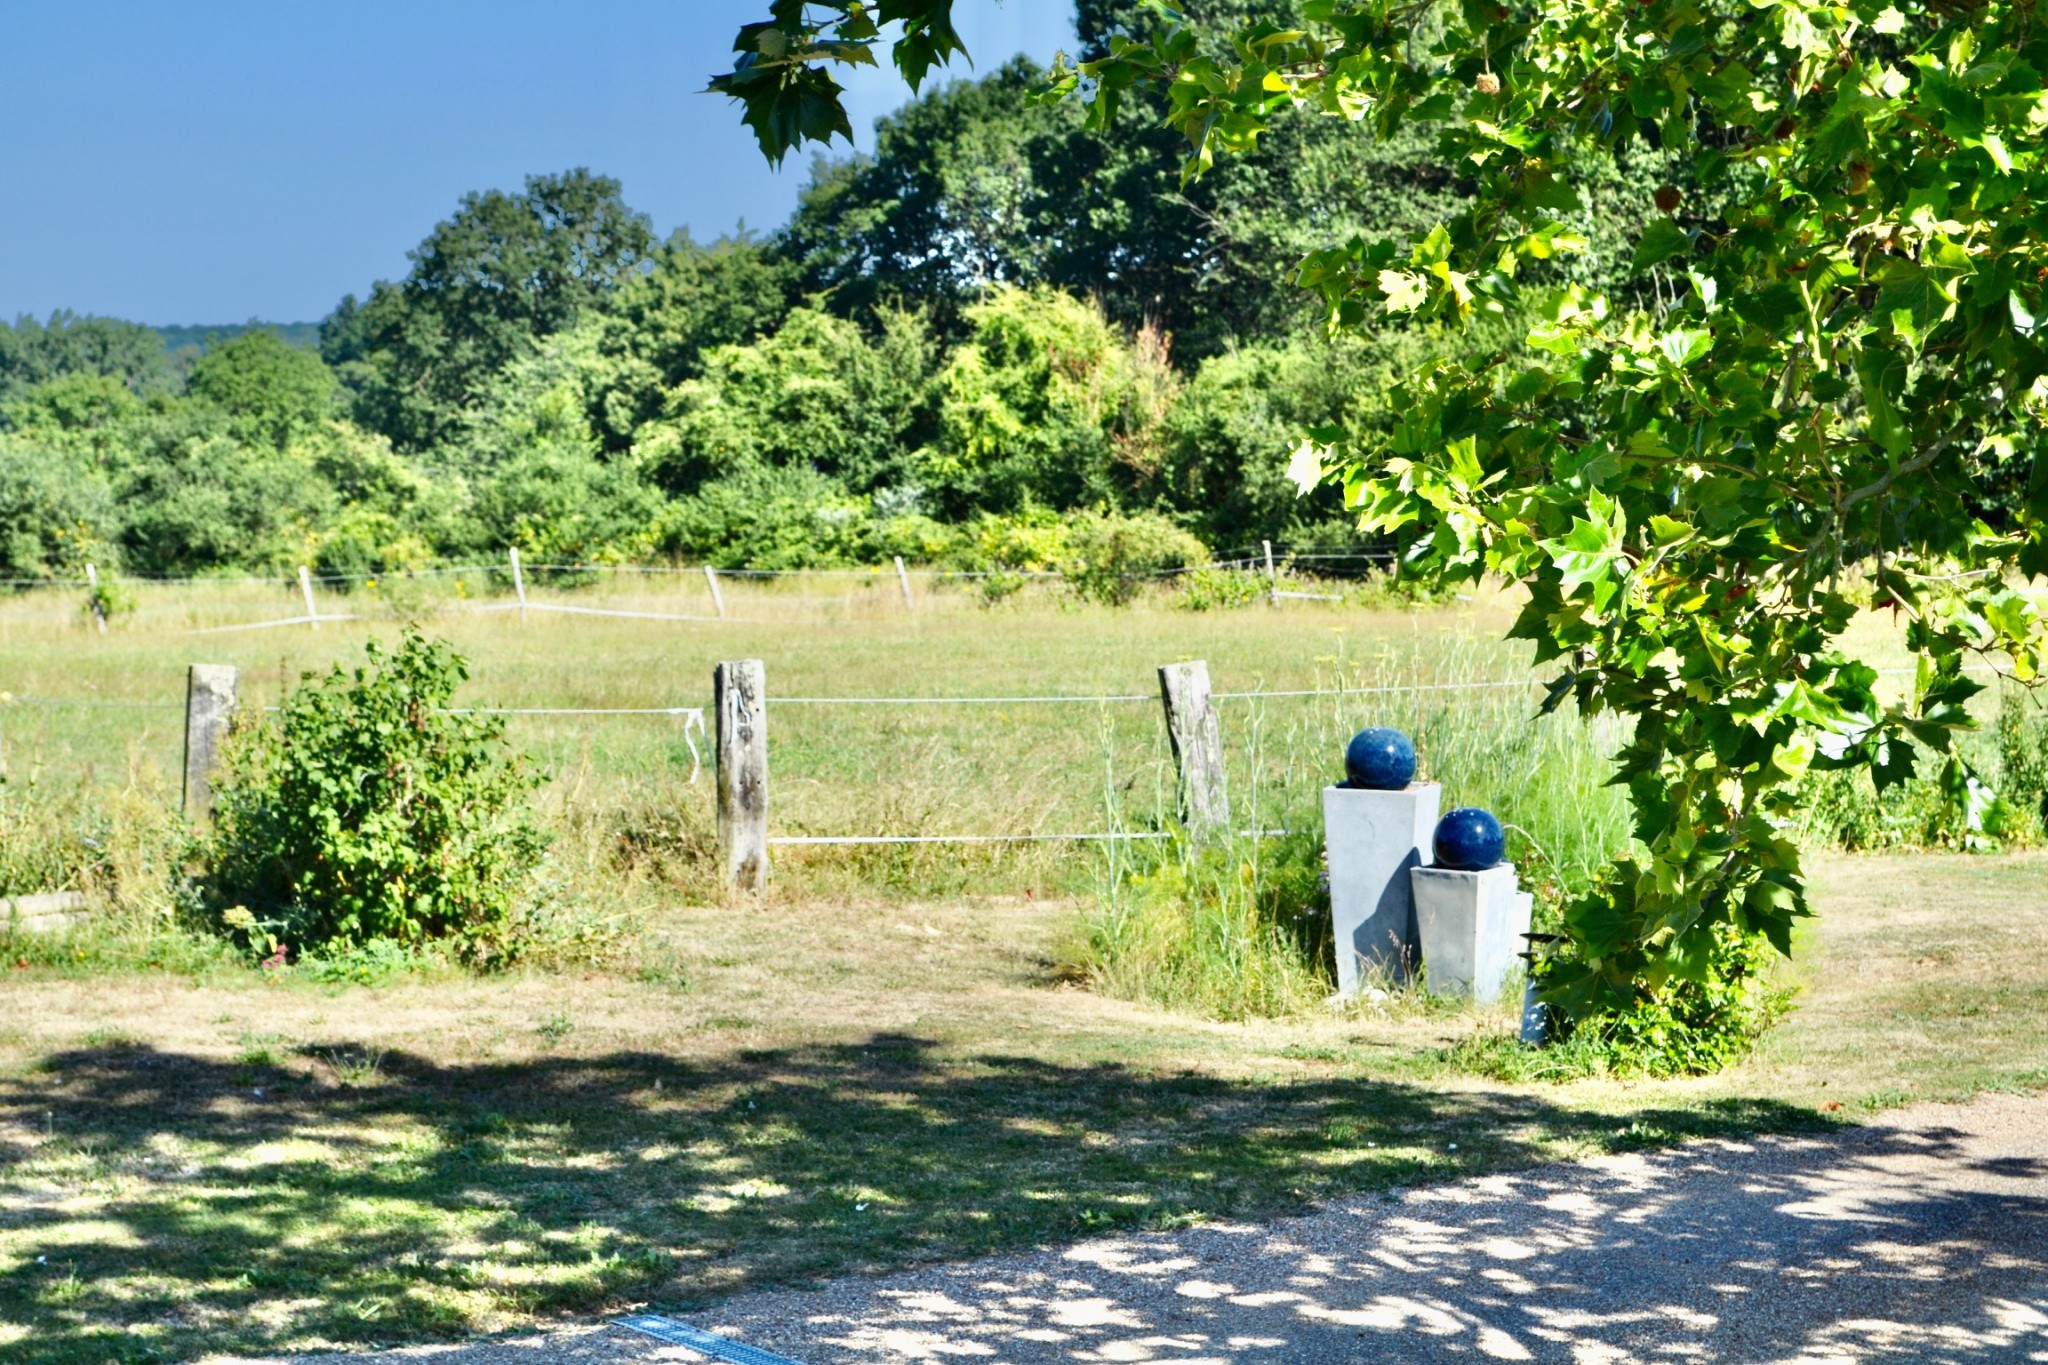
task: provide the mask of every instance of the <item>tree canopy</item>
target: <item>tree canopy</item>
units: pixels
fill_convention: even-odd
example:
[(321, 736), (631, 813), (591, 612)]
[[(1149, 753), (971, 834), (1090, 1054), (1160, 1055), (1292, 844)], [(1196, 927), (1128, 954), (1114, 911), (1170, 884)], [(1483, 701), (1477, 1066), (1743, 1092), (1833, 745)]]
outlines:
[(529, 177), (520, 195), (494, 190), (472, 194), (411, 253), (412, 269), (399, 284), (379, 283), (366, 301), (346, 298), (322, 328), (322, 353), (351, 380), (358, 419), (389, 436), (402, 450), (426, 450), (453, 437), (490, 377), (542, 338), (564, 329), (641, 266), (654, 242), (648, 219), (624, 205), (618, 181), (579, 169), (562, 174)]

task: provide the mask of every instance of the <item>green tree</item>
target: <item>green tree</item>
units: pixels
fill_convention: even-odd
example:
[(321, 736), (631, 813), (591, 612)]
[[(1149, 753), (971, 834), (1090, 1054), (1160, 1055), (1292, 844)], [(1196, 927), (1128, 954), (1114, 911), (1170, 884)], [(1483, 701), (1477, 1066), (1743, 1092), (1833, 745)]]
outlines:
[(51, 443), (32, 435), (0, 434), (0, 579), (31, 579), (76, 575), (88, 561), (107, 565), (115, 521), (113, 501), (105, 475), (74, 448)]
[[(1302, 255), (1359, 234), (1419, 234), (1459, 209), (1477, 182), (1436, 160), (1431, 137), (1411, 129), (1384, 143), (1357, 137), (1346, 122), (1306, 115), (1276, 119), (1259, 146), (1176, 189), (1180, 136), (1164, 124), (1165, 94), (1134, 90), (1106, 129), (1090, 129), (1079, 103), (1050, 103), (1035, 96), (1044, 72), (1021, 58), (982, 78), (941, 85), (877, 123), (874, 153), (820, 163), (791, 220), (773, 239), (777, 250), (800, 269), (802, 289), (828, 294), (832, 308), (856, 317), (885, 301), (929, 307), (943, 332), (956, 335), (960, 311), (991, 285), (1050, 285), (1097, 296), (1110, 316), (1129, 330), (1152, 324), (1169, 334), (1184, 366), (1238, 343), (1299, 334), (1315, 321), (1316, 302), (1291, 282)], [(1596, 248), (1572, 260), (1571, 269), (1609, 271), (1626, 263), (1634, 203), (1594, 192), (1577, 222)], [(1223, 34), (1248, 18), (1299, 19), (1300, 0), (1203, 0), (1190, 6), (1191, 24)], [(1078, 26), (1083, 54), (1101, 55), (1117, 29), (1146, 22), (1141, 4), (1121, 1), (1080, 5)], [(1603, 178), (1614, 187), (1626, 181), (1618, 166)]]
[(1333, 344), (1319, 339), (1250, 344), (1206, 359), (1190, 379), (1165, 420), (1159, 473), (1138, 491), (1176, 511), (1195, 518), (1217, 547), (1245, 548), (1266, 540), (1297, 546), (1320, 543), (1342, 545), (1356, 540), (1356, 516), (1345, 511), (1340, 489), (1322, 487), (1305, 496), (1288, 474), (1291, 455), (1306, 429), (1387, 424), (1385, 399), (1404, 363), (1427, 353), (1409, 333), (1394, 333), (1392, 345)]
[(915, 481), (914, 452), (931, 433), (937, 351), (921, 314), (884, 313), (872, 338), (853, 322), (813, 308), (792, 311), (777, 330), (752, 343), (715, 347), (704, 355), (700, 374), (670, 390), (664, 417), (638, 430), (633, 455), (659, 484), (673, 493), (691, 494), (707, 481), (748, 467), (811, 468), (856, 493)]
[(0, 400), (11, 398), (23, 389), (66, 375), (99, 375), (115, 377), (139, 395), (167, 391), (172, 381), (161, 338), (151, 329), (140, 324), (57, 311), (44, 323), (23, 315), (10, 325), (0, 321)]
[(227, 428), (225, 416), (202, 404), (180, 404), (131, 424), (110, 474), (123, 515), (120, 538), (123, 562), (146, 573), (189, 574), (234, 569), (280, 571), (305, 561), (318, 529), (335, 511), (334, 491), (300, 452), (244, 444)]
[(1114, 501), (1127, 489), (1159, 471), (1164, 419), (1180, 382), (1170, 366), (1164, 337), (1151, 331), (1131, 341), (1093, 304), (1042, 286), (1034, 290), (996, 289), (965, 312), (968, 338), (953, 354), (942, 371), (938, 438), (918, 462), (917, 481), (935, 494), (944, 513), (958, 518), (974, 510), (1012, 511), (1034, 504), (1064, 510)]
[[(1114, 37), (1101, 59), (1059, 74), (1058, 89), (1091, 100), (1090, 123), (1110, 128), (1129, 91), (1164, 90), (1168, 122), (1188, 139), (1187, 176), (1256, 145), (1283, 113), (1316, 110), (1383, 140), (1415, 127), (1434, 133), (1440, 163), (1471, 168), (1473, 199), (1431, 232), (1407, 239), (1364, 236), (1308, 255), (1300, 272), (1341, 334), (1413, 319), (1535, 318), (1523, 344), (1461, 348), (1421, 367), (1395, 395), (1399, 420), (1387, 438), (1306, 444), (1296, 467), (1305, 483), (1337, 478), (1370, 527), (1403, 538), (1418, 569), (1451, 583), (1499, 573), (1528, 594), (1516, 631), (1558, 670), (1550, 701), (1625, 712), (1635, 724), (1619, 767), (1636, 809), (1637, 848), (1567, 911), (1568, 950), (1547, 969), (1546, 996), (1577, 1019), (1615, 1017), (1724, 978), (1758, 935), (1785, 949), (1805, 903), (1798, 855), (1785, 829), (1791, 782), (1815, 762), (1869, 767), (1886, 786), (1910, 776), (1923, 746), (1957, 770), (1953, 733), (1969, 725), (1964, 658), (1986, 658), (2026, 680), (2040, 668), (2041, 616), (2012, 579), (2048, 571), (2048, 466), (2039, 426), (2048, 391), (2048, 339), (2042, 336), (2048, 49), (2029, 3), (1646, 3), (1623, 7), (1315, 2), (1300, 29), (1251, 24), (1222, 46), (1168, 18), (1150, 38)], [(1656, 286), (1624, 299), (1545, 279), (1544, 265), (1584, 244), (1561, 217), (1584, 208), (1581, 180), (1646, 148), (1678, 160), (1685, 177), (1639, 188), (1632, 268)], [(1842, 638), (1859, 608), (1897, 612), (1920, 664), (1907, 696), (1891, 701)], [(1969, 479), (1988, 450), (2030, 463), (2030, 489), (2008, 532), (1978, 519)], [(834, 6), (776, 11), (785, 50), (809, 25), (830, 36)]]
[(362, 304), (348, 296), (322, 327), (322, 353), (350, 386), (357, 421), (389, 437), (401, 451), (424, 451), (453, 438), (493, 375), (543, 337), (567, 329), (641, 267), (654, 241), (648, 220), (624, 205), (618, 181), (578, 169), (558, 175), (530, 177), (520, 195), (495, 190), (466, 196), (457, 211), (410, 253), (413, 268), (400, 283), (380, 282)]
[(7, 430), (35, 434), (46, 443), (56, 443), (86, 455), (95, 467), (105, 467), (113, 450), (125, 440), (126, 427), (141, 416), (145, 408), (118, 376), (74, 372), (17, 391), (13, 397), (0, 401), (0, 422)]
[(592, 422), (609, 450), (626, 450), (640, 426), (662, 414), (669, 388), (701, 374), (704, 356), (715, 347), (755, 342), (780, 324), (791, 304), (794, 267), (761, 240), (743, 233), (700, 245), (680, 230), (653, 253), (647, 269), (627, 279), (606, 303), (600, 351), (613, 365), (592, 400)]
[(218, 406), (229, 417), (231, 430), (243, 440), (283, 448), (297, 435), (333, 415), (336, 401), (335, 376), (318, 354), (291, 345), (268, 331), (248, 331), (209, 349), (194, 362), (187, 380), (187, 394)]

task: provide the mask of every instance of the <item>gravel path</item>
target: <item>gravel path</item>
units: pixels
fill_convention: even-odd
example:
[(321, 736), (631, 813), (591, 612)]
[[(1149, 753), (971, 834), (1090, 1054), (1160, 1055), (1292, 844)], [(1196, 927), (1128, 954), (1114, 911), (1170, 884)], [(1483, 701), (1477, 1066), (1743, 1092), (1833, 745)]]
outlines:
[[(1965, 1106), (1924, 1106), (1828, 1136), (1701, 1142), (1653, 1155), (1607, 1158), (1337, 1203), (1312, 1216), (1261, 1226), (1213, 1225), (1182, 1233), (1128, 1237), (733, 1300), (690, 1321), (812, 1365), (943, 1362), (947, 1365), (1142, 1362), (1224, 1365), (1510, 1360), (1595, 1365), (1627, 1361), (1829, 1362), (2048, 1361), (2048, 1097), (1988, 1096)], [(688, 1350), (595, 1326), (527, 1340), (391, 1353), (387, 1365), (595, 1365), (616, 1361), (702, 1359)]]

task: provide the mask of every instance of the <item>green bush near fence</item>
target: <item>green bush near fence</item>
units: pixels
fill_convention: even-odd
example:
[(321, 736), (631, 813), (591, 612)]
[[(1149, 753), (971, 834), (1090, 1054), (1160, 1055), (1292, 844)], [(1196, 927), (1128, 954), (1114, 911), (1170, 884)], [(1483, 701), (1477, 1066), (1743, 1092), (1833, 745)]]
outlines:
[(217, 789), (214, 827), (204, 846), (203, 903), (224, 929), (260, 956), (345, 955), (384, 942), (415, 950), (439, 943), (473, 964), (493, 965), (519, 954), (522, 898), (547, 845), (527, 802), (535, 780), (504, 742), (502, 719), (447, 710), (468, 669), (453, 647), (408, 630), (390, 653), (371, 641), (365, 666), (307, 678), (287, 696), (278, 716), (235, 735)]

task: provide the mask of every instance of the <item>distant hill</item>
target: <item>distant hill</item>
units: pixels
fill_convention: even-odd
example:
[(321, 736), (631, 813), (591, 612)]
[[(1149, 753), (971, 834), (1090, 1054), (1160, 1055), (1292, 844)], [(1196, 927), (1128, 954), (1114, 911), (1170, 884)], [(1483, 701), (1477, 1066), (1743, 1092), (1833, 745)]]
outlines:
[(318, 348), (318, 322), (273, 323), (253, 319), (242, 324), (160, 326), (153, 329), (163, 340), (166, 352), (173, 364), (181, 373), (210, 346), (252, 331), (270, 331), (294, 347), (311, 350)]

